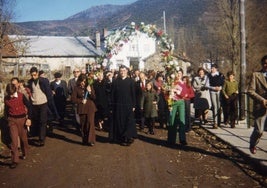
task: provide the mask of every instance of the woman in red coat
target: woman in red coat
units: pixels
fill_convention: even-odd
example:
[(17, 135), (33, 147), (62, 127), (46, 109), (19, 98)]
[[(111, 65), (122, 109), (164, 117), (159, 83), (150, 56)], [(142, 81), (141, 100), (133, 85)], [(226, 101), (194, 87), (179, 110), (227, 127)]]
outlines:
[(185, 104), (185, 122), (186, 132), (190, 131), (191, 129), (191, 101), (195, 96), (195, 94), (192, 85), (191, 87), (191, 82), (188, 76), (183, 76), (183, 81), (186, 86), (186, 93), (184, 98)]
[(84, 145), (88, 145), (92, 146), (94, 145), (96, 140), (95, 131), (95, 124), (94, 126), (95, 120), (95, 113), (97, 109), (93, 100), (95, 100), (95, 93), (92, 87), (88, 84), (87, 77), (85, 74), (81, 74), (78, 78), (77, 80), (77, 84), (74, 89), (71, 98), (73, 103), (77, 104), (77, 113), (79, 114), (80, 120), (81, 129), (82, 137), (82, 144)]
[(5, 116), (7, 119), (10, 132), (11, 142), (11, 156), (12, 162), (10, 166), (11, 169), (16, 168), (17, 165), (19, 161), (18, 139), (18, 136), (22, 143), (22, 154), (21, 158), (25, 160), (29, 150), (29, 147), (27, 137), (27, 130), (26, 126), (30, 126), (31, 124), (31, 118), (32, 114), (31, 107), (30, 103), (22, 93), (18, 92), (17, 91), (16, 86), (13, 84), (9, 83), (6, 87), (6, 92), (7, 94), (4, 99), (5, 109)]

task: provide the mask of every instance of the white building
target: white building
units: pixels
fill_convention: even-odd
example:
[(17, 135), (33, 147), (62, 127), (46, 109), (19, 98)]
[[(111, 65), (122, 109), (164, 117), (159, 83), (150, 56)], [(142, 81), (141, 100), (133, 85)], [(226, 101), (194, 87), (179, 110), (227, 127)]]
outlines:
[(146, 34), (144, 33), (138, 32), (134, 35), (130, 36), (130, 40), (126, 42), (122, 41), (120, 41), (121, 47), (120, 46), (117, 50), (118, 53), (114, 54), (109, 60), (110, 65), (110, 69), (118, 69), (119, 66), (123, 64), (134, 69), (138, 69), (143, 70), (145, 66), (144, 64), (146, 59), (150, 56), (156, 53), (156, 41), (154, 38), (150, 37)]
[[(9, 40), (13, 41), (14, 46), (17, 51), (16, 55), (6, 56), (2, 58), (7, 66), (5, 66), (5, 72), (11, 72), (15, 76), (27, 76), (29, 69), (33, 66), (37, 66), (38, 69), (47, 72), (53, 72), (58, 71), (62, 72), (65, 78), (69, 78), (73, 69), (76, 68), (86, 68), (86, 65), (91, 65), (95, 64), (100, 56), (103, 55), (103, 43), (101, 44), (100, 32), (96, 32), (96, 43), (88, 37), (45, 36), (9, 36)], [(133, 34), (129, 35), (125, 41), (119, 31), (115, 36), (114, 40), (116, 44), (111, 48), (117, 53), (112, 53), (112, 56), (109, 60), (109, 69), (117, 69), (122, 64), (133, 69), (148, 70), (155, 69), (156, 71), (162, 69), (161, 64), (160, 66), (161, 59), (160, 57), (154, 58), (160, 52), (157, 47), (161, 43), (155, 37), (151, 37), (146, 33), (136, 30)], [(184, 65), (182, 61), (180, 66), (187, 66), (182, 69), (186, 69), (189, 65)], [(103, 32), (104, 38), (107, 34), (107, 30)]]
[(102, 50), (100, 49), (100, 45), (96, 45), (89, 37), (80, 37), (46, 36), (15, 36), (13, 35), (8, 37), (12, 41), (17, 41), (13, 43), (17, 51), (17, 55), (15, 56), (4, 57), (3, 60), (7, 63), (11, 65), (16, 65), (16, 68), (13, 67), (16, 76), (16, 71), (18, 76), (24, 76), (30, 68), (30, 67), (35, 66), (45, 71), (60, 71), (68, 77), (68, 76), (74, 68), (85, 68), (87, 63), (95, 62), (98, 57), (102, 54)]
[[(162, 52), (167, 52), (171, 53), (174, 48), (174, 46), (170, 39), (162, 31), (157, 29), (155, 25), (145, 25), (142, 22), (140, 26), (136, 26), (134, 22), (131, 25), (114, 31), (110, 33), (106, 38), (105, 44), (106, 50), (107, 55), (106, 55), (108, 63), (110, 69), (115, 69), (117, 70), (120, 65), (124, 65), (132, 69), (161, 71), (164, 70), (162, 59)], [(187, 70), (188, 64), (184, 64), (184, 61), (180, 58), (174, 58), (173, 61), (176, 61), (179, 66), (185, 70)]]

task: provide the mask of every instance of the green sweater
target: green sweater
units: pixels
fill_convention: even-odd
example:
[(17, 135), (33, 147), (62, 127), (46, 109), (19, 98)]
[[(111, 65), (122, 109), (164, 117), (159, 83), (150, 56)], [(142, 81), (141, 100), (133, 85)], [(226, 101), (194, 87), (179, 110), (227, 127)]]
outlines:
[(224, 96), (230, 96), (234, 93), (238, 93), (238, 82), (234, 80), (235, 81), (230, 82), (229, 80), (225, 80), (222, 90)]

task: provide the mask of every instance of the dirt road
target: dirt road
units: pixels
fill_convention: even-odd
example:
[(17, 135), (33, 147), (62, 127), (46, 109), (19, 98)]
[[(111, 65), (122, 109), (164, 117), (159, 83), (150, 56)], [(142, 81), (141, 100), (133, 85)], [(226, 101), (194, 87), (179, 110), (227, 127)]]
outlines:
[[(27, 188), (36, 187), (136, 187), (195, 187), (193, 188), (202, 187), (262, 187), (267, 183), (264, 176), (257, 174), (242, 158), (239, 154), (234, 152), (230, 147), (216, 140), (216, 138), (206, 133), (205, 130), (199, 129), (187, 133), (189, 146), (170, 146), (166, 144), (166, 138), (167, 132), (163, 129), (156, 129), (156, 135), (149, 135), (142, 132), (131, 146), (123, 146), (109, 143), (107, 138), (108, 136), (107, 132), (97, 131), (97, 142), (94, 147), (81, 145), (81, 140), (74, 128), (68, 126), (55, 128), (52, 134), (47, 137), (46, 145), (42, 147), (31, 146), (30, 154), (26, 160), (22, 160), (16, 169), (9, 169), (8, 163), (10, 163), (9, 150), (2, 151), (0, 157), (0, 187), (23, 187)], [(33, 143), (35, 138), (31, 138), (29, 143)]]

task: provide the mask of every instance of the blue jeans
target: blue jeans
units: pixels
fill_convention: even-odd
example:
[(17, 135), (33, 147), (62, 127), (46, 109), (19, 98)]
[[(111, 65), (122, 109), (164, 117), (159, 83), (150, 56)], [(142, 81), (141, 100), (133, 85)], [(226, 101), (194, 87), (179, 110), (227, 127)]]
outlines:
[(221, 121), (221, 109), (220, 111), (221, 105), (220, 96), (220, 92), (210, 92), (211, 99), (213, 112), (213, 120), (215, 124), (220, 125)]

